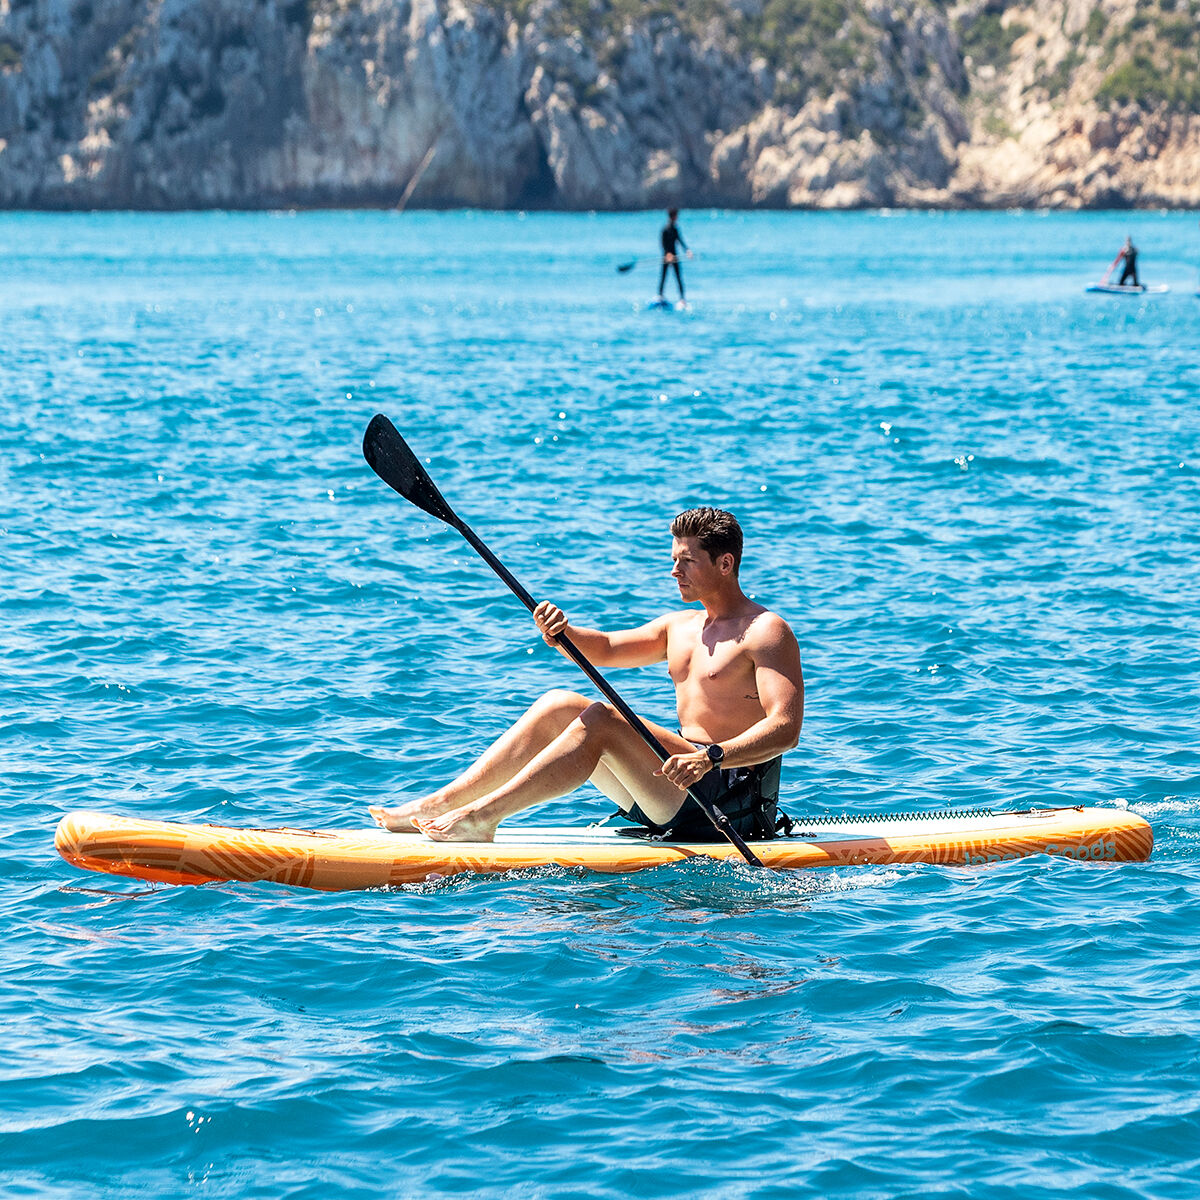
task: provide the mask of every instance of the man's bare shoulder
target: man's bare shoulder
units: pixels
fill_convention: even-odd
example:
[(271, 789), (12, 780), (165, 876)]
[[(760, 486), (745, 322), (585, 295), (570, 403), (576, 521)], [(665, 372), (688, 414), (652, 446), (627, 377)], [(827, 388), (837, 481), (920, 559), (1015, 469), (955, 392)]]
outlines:
[(746, 630), (746, 641), (753, 648), (767, 649), (797, 645), (797, 638), (790, 624), (779, 614), (764, 607), (752, 619)]
[(703, 624), (704, 612), (700, 609), (684, 609), (666, 613), (657, 619), (662, 626), (671, 631), (681, 631), (689, 627), (698, 627)]

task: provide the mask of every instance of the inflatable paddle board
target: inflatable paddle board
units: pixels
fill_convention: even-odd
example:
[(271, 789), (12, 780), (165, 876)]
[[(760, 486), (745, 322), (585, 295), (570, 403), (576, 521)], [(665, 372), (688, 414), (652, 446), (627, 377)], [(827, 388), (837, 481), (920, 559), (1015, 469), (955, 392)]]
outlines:
[(655, 297), (647, 302), (646, 307), (649, 310), (654, 310), (673, 311), (673, 304), (663, 297)]
[[(64, 817), (57, 828), (55, 847), (66, 860), (83, 869), (176, 884), (201, 884), (216, 881), (266, 881), (328, 891), (357, 890), (420, 882), (465, 872), (485, 873), (554, 865), (606, 872), (631, 872), (701, 857), (741, 861), (737, 850), (728, 843), (666, 842), (633, 833), (633, 827), (502, 827), (493, 843), (435, 842), (418, 833), (390, 833), (381, 829), (339, 830), (260, 829), (148, 821), (80, 810)], [(1072, 807), (1008, 812), (979, 811), (896, 814), (859, 819), (819, 817), (799, 819), (791, 837), (749, 843), (765, 865), (776, 869), (906, 863), (977, 865), (1042, 854), (1090, 862), (1140, 861), (1149, 858), (1153, 843), (1152, 829), (1144, 819), (1120, 809)]]
[(1138, 296), (1152, 294), (1163, 294), (1169, 291), (1169, 285), (1143, 285), (1139, 286), (1096, 283), (1086, 286), (1085, 291), (1091, 293), (1100, 293)]

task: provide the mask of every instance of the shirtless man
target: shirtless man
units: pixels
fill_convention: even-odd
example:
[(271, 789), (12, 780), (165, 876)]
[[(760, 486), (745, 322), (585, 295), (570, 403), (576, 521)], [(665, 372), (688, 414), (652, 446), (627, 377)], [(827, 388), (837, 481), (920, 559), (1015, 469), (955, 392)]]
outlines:
[(564, 632), (597, 667), (636, 667), (666, 661), (676, 692), (679, 731), (647, 723), (671, 756), (663, 763), (612, 706), (569, 691), (553, 691), (542, 697), (463, 774), (437, 791), (396, 808), (371, 807), (376, 823), (393, 831), (418, 829), (434, 840), (491, 841), (502, 819), (540, 802), (572, 792), (589, 780), (633, 820), (656, 832), (691, 841), (721, 838), (685, 789), (694, 787), (723, 810), (742, 837), (772, 837), (781, 755), (797, 744), (803, 716), (803, 684), (798, 642), (785, 620), (745, 596), (738, 582), (743, 533), (732, 514), (708, 507), (683, 512), (671, 523), (673, 574), (683, 600), (703, 607), (668, 613), (638, 628), (610, 633), (572, 626), (559, 608), (545, 601), (537, 606), (533, 617), (547, 644)]

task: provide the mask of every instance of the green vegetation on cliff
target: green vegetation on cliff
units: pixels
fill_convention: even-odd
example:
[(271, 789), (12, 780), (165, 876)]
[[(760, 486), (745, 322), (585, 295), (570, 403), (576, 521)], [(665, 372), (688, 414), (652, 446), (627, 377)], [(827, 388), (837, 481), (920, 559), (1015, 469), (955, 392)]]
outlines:
[(752, 51), (762, 56), (777, 77), (779, 98), (786, 101), (802, 102), (815, 89), (829, 90), (841, 75), (869, 61), (879, 37), (879, 30), (868, 21), (862, 5), (833, 0), (766, 0), (759, 17), (742, 16), (742, 28), (736, 31)]
[(1172, 6), (1167, 3), (1140, 3), (1127, 22), (1121, 25), (1110, 24), (1104, 45), (1105, 62), (1109, 69), (1096, 94), (1101, 103), (1134, 103), (1146, 106), (1164, 103), (1174, 109), (1200, 113), (1200, 0), (1183, 0)]
[[(774, 100), (798, 106), (815, 93), (831, 91), (846, 74), (867, 74), (888, 35), (870, 15), (868, 0), (764, 0), (742, 4), (721, 0), (561, 0), (549, 7), (532, 0), (512, 0), (504, 7), (522, 21), (539, 11), (542, 27), (559, 37), (579, 36), (588, 44), (602, 66), (607, 66), (631, 26), (655, 33), (674, 29), (694, 40), (710, 39), (736, 53), (760, 58), (774, 78)], [(896, 6), (904, 13), (922, 3), (909, 1)]]
[[(889, 21), (905, 24), (924, 10), (946, 13), (948, 6), (938, 0), (903, 0), (890, 11), (862, 0), (576, 0), (493, 0), (495, 7), (526, 21), (536, 14), (544, 30), (558, 37), (580, 36), (605, 68), (619, 55), (630, 27), (656, 33), (675, 29), (691, 40), (707, 39), (763, 61), (771, 75), (773, 99), (787, 105), (802, 105), (810, 96), (829, 91), (850, 77), (867, 75), (894, 34)], [(1041, 82), (1052, 98), (1065, 94), (1092, 47), (1105, 74), (1096, 96), (1100, 103), (1163, 104), (1185, 111), (1200, 111), (1200, 0), (1139, 0), (1131, 13), (1110, 14), (1097, 4), (1068, 53), (1057, 60)], [(953, 23), (962, 53), (974, 66), (1002, 70), (1011, 62), (1015, 42), (1029, 30), (1029, 5), (990, 0), (983, 7), (959, 12)]]
[(961, 19), (958, 28), (962, 51), (971, 57), (976, 66), (987, 65), (999, 68), (1009, 62), (1015, 41), (1027, 31), (1027, 27), (1016, 20), (1005, 24), (1002, 12), (986, 10), (972, 20)]

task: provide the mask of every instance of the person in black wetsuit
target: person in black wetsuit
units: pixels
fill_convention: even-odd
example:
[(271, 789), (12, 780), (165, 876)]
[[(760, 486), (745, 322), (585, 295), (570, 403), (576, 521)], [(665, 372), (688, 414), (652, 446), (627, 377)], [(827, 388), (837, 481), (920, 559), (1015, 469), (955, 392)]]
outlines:
[(678, 248), (682, 247), (690, 259), (692, 256), (677, 226), (678, 209), (673, 208), (668, 211), (668, 221), (661, 231), (661, 242), (663, 255), (658, 290), (658, 299), (665, 299), (664, 290), (669, 268), (673, 268), (679, 291), (681, 302), (685, 299), (684, 288), (679, 261)]
[(1117, 261), (1124, 260), (1124, 266), (1122, 274), (1119, 280), (1119, 285), (1124, 286), (1130, 283), (1135, 287), (1140, 287), (1136, 268), (1137, 250), (1130, 237), (1127, 237)]

